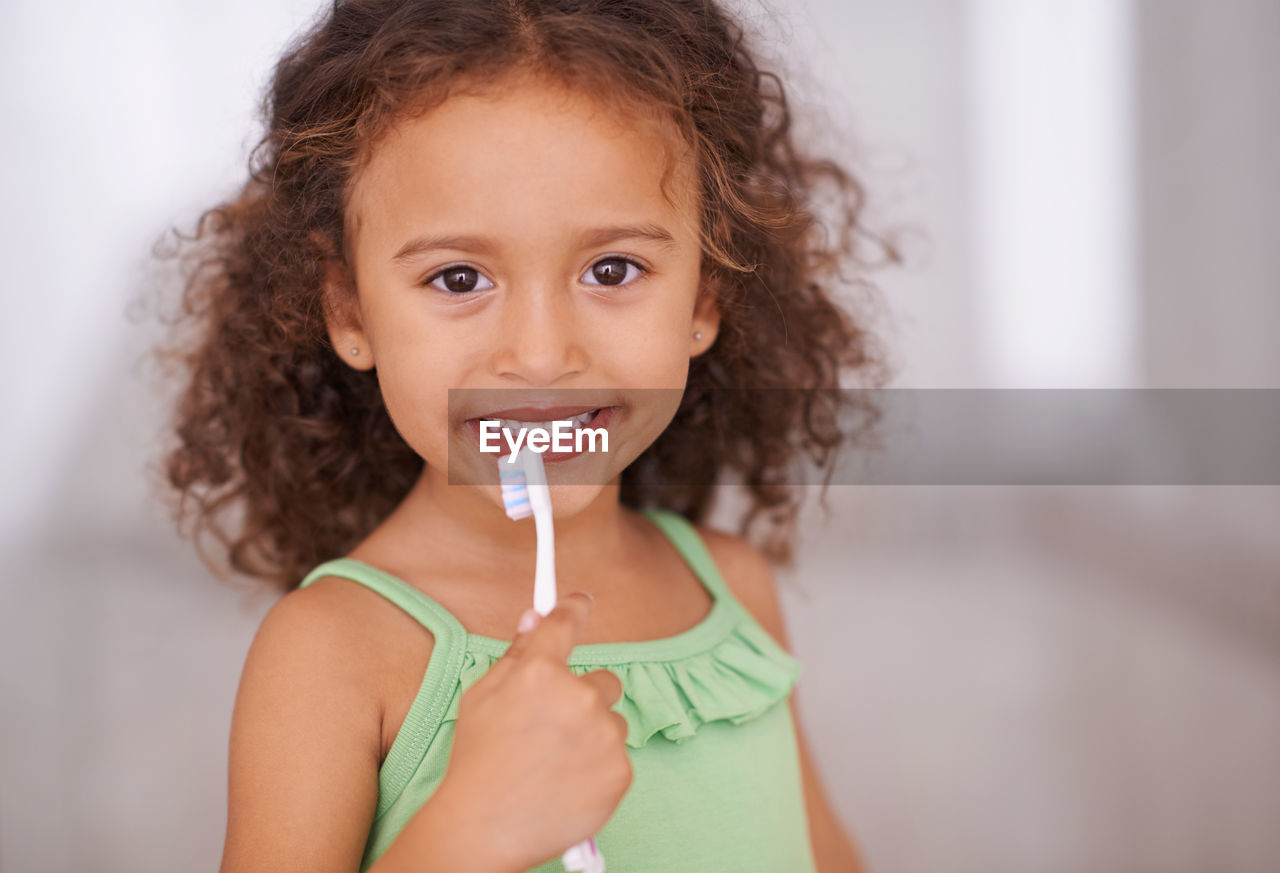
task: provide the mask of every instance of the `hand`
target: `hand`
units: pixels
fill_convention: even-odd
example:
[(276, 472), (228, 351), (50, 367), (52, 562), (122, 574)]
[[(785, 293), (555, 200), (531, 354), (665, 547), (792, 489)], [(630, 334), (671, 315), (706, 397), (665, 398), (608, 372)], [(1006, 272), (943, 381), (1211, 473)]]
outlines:
[(596, 833), (607, 822), (629, 788), (633, 774), (625, 743), (628, 728), (624, 717), (610, 708), (621, 696), (621, 681), (610, 670), (597, 670), (578, 676), (568, 668), (567, 660), (594, 605), (588, 595), (578, 591), (560, 598), (555, 608), (532, 629), (518, 634), (505, 654), (461, 697), (447, 772), (435, 794), (445, 794), (454, 813), (476, 823), (479, 837), (513, 869), (523, 870), (541, 864)]

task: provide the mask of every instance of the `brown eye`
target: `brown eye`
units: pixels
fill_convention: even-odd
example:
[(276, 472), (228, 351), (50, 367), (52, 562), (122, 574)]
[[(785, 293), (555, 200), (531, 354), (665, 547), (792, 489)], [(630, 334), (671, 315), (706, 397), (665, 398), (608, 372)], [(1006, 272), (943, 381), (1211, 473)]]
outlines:
[[(625, 284), (647, 271), (637, 263), (627, 258), (619, 257), (608, 257), (595, 263), (589, 271), (589, 275), (597, 281), (586, 284), (596, 284), (608, 286), (614, 286)], [(629, 281), (628, 272), (632, 267), (637, 272)]]
[(485, 278), (475, 269), (466, 265), (453, 265), (442, 270), (431, 277), (425, 284), (447, 292), (458, 294), (464, 294), (479, 290), (486, 290), (493, 287), (492, 282), (484, 287), (477, 287), (479, 280)]

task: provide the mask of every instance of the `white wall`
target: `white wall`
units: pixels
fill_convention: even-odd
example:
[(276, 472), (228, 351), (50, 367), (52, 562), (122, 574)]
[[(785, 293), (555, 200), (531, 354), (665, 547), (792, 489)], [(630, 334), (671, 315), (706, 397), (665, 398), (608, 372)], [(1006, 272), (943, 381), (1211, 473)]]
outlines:
[(1139, 254), (1143, 279), (1142, 353), (1149, 385), (1161, 387), (1280, 387), (1280, 202), (1280, 114), (1276, 83), (1280, 81), (1280, 5), (1270, 0), (1232, 0), (1211, 4), (1187, 0), (1146, 0), (1138, 5), (1137, 18), (1142, 36), (1136, 73), (1144, 98), (1139, 108), (1142, 136), (1139, 171), (1139, 189), (1144, 227)]

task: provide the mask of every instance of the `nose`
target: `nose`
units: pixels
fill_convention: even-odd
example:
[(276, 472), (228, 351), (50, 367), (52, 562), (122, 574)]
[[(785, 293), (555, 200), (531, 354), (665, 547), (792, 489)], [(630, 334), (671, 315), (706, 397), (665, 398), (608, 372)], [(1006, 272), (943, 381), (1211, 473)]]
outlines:
[(541, 283), (511, 288), (503, 301), (498, 334), (490, 361), (494, 373), (501, 378), (512, 379), (534, 386), (550, 386), (586, 370), (588, 358), (568, 290)]

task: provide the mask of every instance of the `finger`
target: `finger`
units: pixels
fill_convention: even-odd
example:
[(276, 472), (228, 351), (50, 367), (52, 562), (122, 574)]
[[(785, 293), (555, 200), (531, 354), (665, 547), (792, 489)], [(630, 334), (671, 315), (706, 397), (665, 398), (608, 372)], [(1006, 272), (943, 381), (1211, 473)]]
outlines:
[[(542, 618), (531, 606), (522, 613), (512, 642), (502, 657), (502, 660), (519, 657), (527, 647), (529, 639), (533, 632), (541, 622)], [(521, 627), (526, 622), (531, 622), (530, 626), (526, 628)]]
[(611, 711), (611, 715), (614, 719), (621, 737), (624, 743), (626, 739), (630, 734), (630, 726), (626, 719), (622, 714), (615, 711)]
[(552, 611), (542, 618), (537, 627), (533, 629), (516, 653), (516, 657), (543, 656), (564, 663), (574, 647), (593, 608), (594, 600), (587, 592), (577, 591), (560, 598)]
[(579, 677), (592, 686), (598, 693), (602, 701), (606, 706), (610, 707), (620, 699), (622, 692), (622, 683), (618, 676), (608, 669), (598, 669), (583, 674)]

